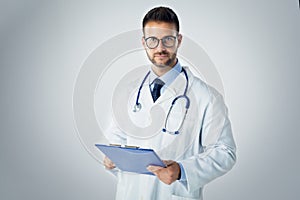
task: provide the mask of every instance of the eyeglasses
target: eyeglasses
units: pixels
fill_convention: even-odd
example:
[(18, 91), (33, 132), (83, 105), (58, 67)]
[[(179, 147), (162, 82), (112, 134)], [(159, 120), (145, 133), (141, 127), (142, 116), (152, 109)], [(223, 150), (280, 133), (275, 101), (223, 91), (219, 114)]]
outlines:
[(157, 47), (158, 47), (160, 40), (162, 41), (163, 46), (169, 48), (173, 47), (176, 43), (176, 38), (178, 37), (172, 36), (166, 36), (161, 39), (159, 39), (155, 37), (151, 37), (145, 38), (145, 40), (146, 44), (149, 49), (153, 49)]

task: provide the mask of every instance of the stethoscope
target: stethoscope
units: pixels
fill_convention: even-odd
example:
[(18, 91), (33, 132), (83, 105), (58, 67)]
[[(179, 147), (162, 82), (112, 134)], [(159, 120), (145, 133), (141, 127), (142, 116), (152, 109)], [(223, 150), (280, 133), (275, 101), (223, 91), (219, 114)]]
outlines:
[[(186, 80), (186, 84), (185, 89), (183, 95), (180, 95), (174, 98), (172, 102), (165, 120), (163, 129), (161, 130), (164, 132), (166, 132), (170, 134), (178, 135), (181, 128), (186, 117), (188, 109), (189, 109), (190, 105), (190, 100), (188, 96), (185, 94), (187, 94), (188, 86), (189, 79), (186, 71), (183, 67), (182, 70), (185, 76)], [(170, 114), (177, 100), (179, 99), (181, 98), (185, 99), (186, 102), (185, 107), (185, 113), (183, 118), (177, 131), (170, 131), (166, 129), (169, 117)], [(136, 102), (133, 108), (133, 112), (138, 112), (140, 111), (142, 107), (141, 103), (139, 103), (139, 99), (141, 91), (142, 88), (144, 84), (150, 73), (150, 71), (149, 71), (144, 78), (139, 88), (137, 95)]]

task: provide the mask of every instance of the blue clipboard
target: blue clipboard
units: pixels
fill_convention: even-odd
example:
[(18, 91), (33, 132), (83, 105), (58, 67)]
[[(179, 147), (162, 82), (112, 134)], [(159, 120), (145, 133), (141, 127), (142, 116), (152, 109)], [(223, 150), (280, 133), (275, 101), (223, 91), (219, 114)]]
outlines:
[(152, 165), (166, 167), (166, 166), (163, 162), (155, 152), (155, 151), (151, 149), (133, 148), (105, 145), (99, 144), (95, 144), (96, 147), (102, 152), (111, 160), (115, 163), (116, 167), (123, 171), (131, 172), (141, 174), (147, 174), (152, 175), (154, 174), (147, 170), (148, 165)]

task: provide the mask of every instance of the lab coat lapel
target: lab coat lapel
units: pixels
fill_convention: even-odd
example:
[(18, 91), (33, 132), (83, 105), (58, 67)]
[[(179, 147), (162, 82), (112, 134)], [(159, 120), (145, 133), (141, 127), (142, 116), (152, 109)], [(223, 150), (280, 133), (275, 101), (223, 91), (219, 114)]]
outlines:
[(149, 105), (151, 107), (155, 105), (159, 104), (171, 98), (174, 98), (175, 94), (176, 96), (176, 91), (171, 87), (166, 88), (162, 95), (154, 102), (153, 101), (152, 95), (150, 90), (149, 86), (145, 84), (142, 89), (141, 96), (141, 97), (143, 100), (145, 105)]
[(177, 94), (176, 93), (173, 88), (167, 87), (161, 95), (156, 101), (154, 104), (160, 104), (167, 100), (171, 98), (175, 98), (173, 97)]
[[(167, 87), (165, 89), (161, 96), (157, 99), (155, 103), (154, 104), (153, 100), (149, 86), (145, 84), (142, 89), (143, 91), (141, 92), (142, 96), (141, 98), (143, 99), (145, 105), (150, 105), (150, 107), (154, 106), (154, 105), (163, 103), (166, 101), (184, 93), (184, 91), (186, 84), (186, 79), (184, 73), (180, 73), (172, 83)], [(193, 77), (188, 67), (184, 67), (185, 71), (186, 70), (189, 80), (189, 87), (190, 87), (193, 81)]]
[(165, 89), (163, 93), (157, 100), (155, 103), (158, 104), (160, 104), (171, 98), (173, 98), (178, 95), (183, 94), (186, 84), (186, 79), (183, 73), (180, 73), (172, 83), (167, 87)]
[(142, 89), (142, 93), (141, 91), (142, 96), (141, 97), (145, 105), (150, 106), (148, 107), (152, 107), (154, 104), (150, 89), (148, 84), (145, 84)]

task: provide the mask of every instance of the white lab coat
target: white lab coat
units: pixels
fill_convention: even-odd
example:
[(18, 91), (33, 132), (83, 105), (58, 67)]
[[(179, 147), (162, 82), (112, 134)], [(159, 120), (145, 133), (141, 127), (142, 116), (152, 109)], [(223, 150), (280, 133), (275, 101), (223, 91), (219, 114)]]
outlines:
[[(113, 143), (119, 143), (131, 145), (136, 145), (145, 148), (153, 148), (163, 160), (174, 160), (181, 163), (185, 172), (186, 180), (182, 181), (176, 181), (170, 185), (166, 185), (155, 176), (135, 174), (121, 171), (117, 171), (116, 175), (118, 180), (116, 200), (157, 200), (180, 199), (194, 199), (203, 200), (202, 196), (204, 185), (224, 174), (232, 168), (236, 159), (236, 147), (234, 141), (226, 107), (222, 97), (216, 90), (208, 86), (201, 80), (193, 75), (189, 69), (185, 66), (189, 79), (189, 85), (187, 94), (191, 100), (190, 107), (179, 135), (172, 135), (167, 133), (159, 132), (148, 139), (129, 136), (124, 134), (114, 122), (106, 133), (106, 137)], [(154, 105), (160, 105), (167, 112), (175, 96), (182, 95), (186, 84), (186, 80), (182, 72), (167, 89), (163, 93), (155, 103), (153, 102), (148, 84), (145, 83), (141, 91), (140, 101), (143, 107), (139, 113), (132, 113), (132, 105), (134, 105), (136, 95), (129, 100), (129, 111), (131, 120), (142, 126), (147, 126), (151, 121), (151, 117), (147, 114)], [(184, 116), (184, 101), (180, 100), (175, 109), (170, 116), (169, 120), (171, 128), (176, 130), (176, 122)]]

